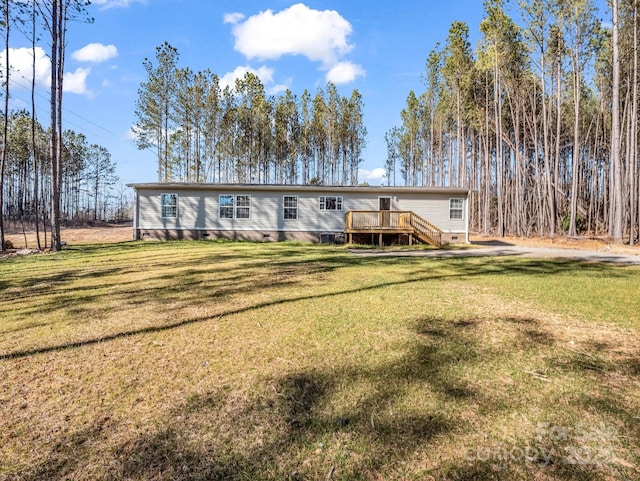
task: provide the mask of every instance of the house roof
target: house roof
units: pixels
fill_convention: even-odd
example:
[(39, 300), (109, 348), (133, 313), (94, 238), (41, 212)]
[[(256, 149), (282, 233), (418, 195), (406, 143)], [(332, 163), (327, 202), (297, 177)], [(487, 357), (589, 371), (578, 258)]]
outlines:
[(468, 195), (472, 190), (468, 188), (436, 187), (414, 187), (392, 186), (340, 186), (285, 184), (234, 184), (200, 183), (134, 183), (126, 185), (137, 190), (196, 190), (219, 191), (251, 191), (266, 192), (270, 191), (279, 192), (283, 191), (290, 192), (357, 193), (383, 193), (387, 194), (402, 193), (415, 193), (419, 194), (442, 193), (457, 195)]

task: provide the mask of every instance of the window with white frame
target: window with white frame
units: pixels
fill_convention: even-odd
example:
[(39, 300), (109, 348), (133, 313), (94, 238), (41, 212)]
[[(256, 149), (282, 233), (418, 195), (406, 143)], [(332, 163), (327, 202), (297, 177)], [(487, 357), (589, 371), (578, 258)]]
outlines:
[(166, 193), (161, 195), (161, 217), (166, 218), (177, 218), (177, 194), (170, 194)]
[(343, 200), (342, 196), (322, 196), (319, 198), (320, 210), (329, 211), (341, 211), (342, 209)]
[(459, 220), (463, 219), (463, 213), (464, 199), (460, 198), (449, 198), (450, 216), (450, 220)]
[(222, 219), (250, 219), (251, 195), (239, 195), (221, 194), (219, 197), (219, 217)]
[(284, 220), (293, 220), (298, 219), (298, 196), (284, 196), (283, 200), (284, 214)]
[(236, 218), (241, 219), (250, 219), (251, 196), (249, 195), (236, 195)]

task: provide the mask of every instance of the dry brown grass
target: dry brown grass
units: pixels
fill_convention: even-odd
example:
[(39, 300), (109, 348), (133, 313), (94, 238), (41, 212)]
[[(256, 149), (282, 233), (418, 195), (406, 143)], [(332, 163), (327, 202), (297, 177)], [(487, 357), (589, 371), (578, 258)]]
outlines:
[[(61, 239), (70, 245), (75, 245), (93, 243), (103, 243), (124, 242), (133, 240), (133, 229), (131, 226), (113, 225), (105, 225), (98, 227), (63, 228), (61, 231)], [(4, 237), (8, 240), (18, 249), (35, 249), (37, 246), (36, 233), (32, 230), (28, 230), (23, 233), (14, 229)], [(40, 232), (41, 245), (44, 245), (45, 238), (44, 233)], [(49, 236), (49, 232), (47, 232), (47, 243), (50, 243)]]
[[(74, 246), (58, 254), (0, 260), (0, 480), (76, 479), (80, 480), (419, 479), (633, 479), (640, 476), (638, 413), (640, 409), (640, 337), (638, 319), (640, 279), (640, 268), (517, 259), (384, 259), (356, 257), (340, 249), (316, 246), (236, 244), (182, 242)], [(593, 463), (568, 464), (571, 459)]]
[(553, 238), (532, 236), (528, 237), (521, 237), (507, 236), (503, 237), (489, 236), (485, 236), (476, 234), (470, 236), (470, 241), (478, 243), (487, 243), (506, 244), (537, 247), (575, 249), (595, 251), (605, 251), (613, 253), (640, 255), (640, 245), (635, 245), (631, 246), (626, 243), (617, 245), (613, 243), (611, 239), (604, 236), (588, 236), (568, 237), (560, 235)]
[[(614, 253), (631, 254), (640, 255), (640, 245), (630, 246), (626, 244), (620, 245), (613, 244), (610, 239), (604, 236), (589, 236), (573, 237), (557, 236), (553, 238), (544, 238), (535, 236), (523, 237), (505, 236), (507, 237), (485, 236), (478, 234), (473, 234), (469, 237), (472, 242), (505, 244), (557, 248), (568, 248), (601, 251), (605, 250)], [(70, 245), (78, 245), (90, 243), (130, 242), (133, 238), (133, 226), (111, 225), (102, 225), (95, 227), (62, 228), (62, 239)], [(26, 248), (32, 249), (36, 247), (36, 239), (34, 230), (28, 230), (23, 234), (20, 229), (14, 226), (5, 236), (18, 248), (25, 248), (25, 235), (26, 237)], [(45, 241), (41, 232), (41, 242)]]

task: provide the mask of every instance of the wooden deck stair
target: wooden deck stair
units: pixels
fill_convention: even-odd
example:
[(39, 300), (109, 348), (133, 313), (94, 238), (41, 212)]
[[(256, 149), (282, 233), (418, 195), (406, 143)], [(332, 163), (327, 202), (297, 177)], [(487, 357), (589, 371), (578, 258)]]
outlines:
[(411, 225), (414, 229), (414, 236), (421, 240), (421, 241), (434, 246), (439, 247), (442, 245), (442, 230), (437, 227), (415, 213), (411, 213)]
[(412, 244), (414, 239), (438, 247), (442, 246), (442, 230), (425, 219), (411, 211), (347, 211), (345, 219), (345, 233), (348, 237), (348, 242), (352, 244), (353, 234), (379, 234), (379, 244), (382, 244), (382, 235), (387, 234), (404, 234), (409, 235), (409, 243)]

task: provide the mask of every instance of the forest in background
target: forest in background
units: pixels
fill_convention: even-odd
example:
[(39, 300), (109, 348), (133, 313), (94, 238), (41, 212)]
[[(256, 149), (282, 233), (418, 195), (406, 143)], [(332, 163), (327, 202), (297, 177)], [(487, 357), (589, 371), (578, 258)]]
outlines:
[(259, 77), (250, 72), (235, 81), (235, 85), (221, 85), (220, 76), (207, 70), (195, 73), (189, 68), (179, 67), (179, 52), (166, 42), (156, 49), (155, 62), (147, 58), (143, 63), (148, 76), (139, 89), (135, 112), (137, 121), (134, 127), (139, 149), (155, 149), (158, 161), (158, 182), (189, 182), (357, 185), (362, 151), (366, 143), (366, 130), (363, 119), (363, 98), (356, 88), (348, 98), (340, 95), (335, 84), (329, 83), (312, 97), (306, 88), (300, 98), (288, 89), (282, 94), (268, 96)]
[[(101, 221), (130, 219), (130, 197), (125, 191), (125, 187), (119, 184), (116, 172), (116, 165), (107, 149), (97, 144), (91, 144), (83, 134), (78, 134), (71, 130), (65, 130), (62, 135), (63, 146), (62, 155), (61, 213), (63, 221)], [(4, 178), (4, 218), (14, 224), (27, 222), (31, 228), (35, 220), (36, 211), (41, 213), (42, 220), (46, 222), (50, 208), (51, 188), (48, 149), (50, 133), (36, 121), (35, 128), (35, 156), (32, 140), (32, 116), (27, 110), (11, 111), (8, 118), (7, 141), (7, 154)], [(35, 185), (39, 186), (39, 194), (36, 196)]]
[[(474, 50), (469, 41), (469, 26), (454, 21), (444, 42), (427, 55), (423, 93), (409, 92), (399, 125), (387, 131), (387, 184), (466, 187), (472, 190), (471, 228), (483, 233), (550, 236), (581, 233), (609, 235), (617, 242), (637, 243), (640, 230), (640, 177), (638, 141), (638, 0), (610, 0), (610, 20), (599, 19), (593, 0), (485, 0), (485, 16), (479, 26), (481, 40)], [(331, 82), (312, 96), (306, 89), (300, 98), (290, 91), (269, 97), (258, 77), (250, 73), (223, 89), (216, 74), (178, 67), (179, 52), (166, 43), (157, 49), (155, 61), (143, 61), (149, 79), (141, 84), (135, 108), (138, 147), (157, 151), (158, 181), (278, 183), (357, 185), (358, 168), (366, 141), (362, 95), (355, 89), (349, 98), (341, 96)], [(59, 221), (73, 217), (111, 217), (124, 206), (124, 192), (113, 194), (114, 166), (107, 151), (78, 134), (62, 130), (62, 84), (68, 19), (87, 21), (84, 0), (3, 1), (0, 6), (6, 51), (12, 34), (31, 35), (33, 46), (42, 35), (48, 38), (52, 66), (50, 126), (45, 129), (29, 111), (10, 111), (10, 60), (7, 54), (2, 92), (3, 147), (0, 162), (0, 248), (3, 244), (4, 219), (29, 220), (51, 226), (53, 248), (59, 248)]]
[[(87, 0), (52, 0), (48, 1), (28, 0), (3, 0), (0, 6), (0, 30), (3, 34), (4, 52), (1, 98), (3, 106), (0, 116), (2, 124), (2, 146), (0, 164), (0, 252), (6, 248), (4, 233), (9, 223), (30, 229), (35, 227), (38, 248), (49, 246), (54, 250), (61, 249), (60, 224), (67, 221), (123, 220), (129, 218), (130, 199), (123, 185), (117, 186), (116, 165), (106, 147), (91, 143), (83, 134), (62, 128), (62, 100), (67, 27), (69, 21), (93, 22), (86, 12)], [(49, 126), (44, 127), (36, 116), (35, 53), (32, 64), (30, 109), (10, 110), (12, 71), (10, 49), (10, 42), (13, 35), (30, 40), (32, 52), (43, 38), (49, 43), (51, 66), (51, 83), (49, 108), (51, 114)], [(47, 228), (51, 233), (47, 239)]]
[(640, 204), (638, 154), (638, 0), (609, 0), (610, 18), (600, 20), (593, 0), (488, 0), (484, 2), (485, 16), (479, 26), (481, 40), (474, 51), (469, 41), (469, 26), (462, 22), (453, 22), (448, 37), (428, 54), (424, 78), (425, 89), (423, 93), (409, 92), (400, 124), (387, 131), (387, 175), (391, 184), (468, 187), (474, 190), (470, 228), (483, 233), (551, 236), (563, 233), (573, 236), (580, 233), (609, 235), (618, 243), (624, 237), (631, 243), (638, 242)]

